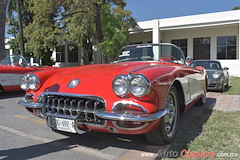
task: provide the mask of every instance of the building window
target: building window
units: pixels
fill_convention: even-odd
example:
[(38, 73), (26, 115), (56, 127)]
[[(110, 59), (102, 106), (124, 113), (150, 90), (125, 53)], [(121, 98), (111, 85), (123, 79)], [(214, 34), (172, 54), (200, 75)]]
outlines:
[(65, 46), (63, 45), (59, 46), (57, 46), (56, 49), (56, 62), (65, 62), (65, 51), (64, 53), (65, 49)]
[(176, 45), (181, 48), (185, 57), (187, 57), (187, 39), (179, 39), (175, 40), (172, 40), (171, 43)]
[(193, 43), (193, 58), (194, 60), (201, 59), (210, 59), (210, 41), (211, 41), (210, 37), (207, 37), (203, 38), (194, 38), (193, 41), (194, 45)]
[(224, 36), (222, 37), (217, 37), (217, 59), (236, 59), (236, 36)]
[(68, 48), (68, 62), (78, 62), (78, 47), (73, 45), (69, 45)]

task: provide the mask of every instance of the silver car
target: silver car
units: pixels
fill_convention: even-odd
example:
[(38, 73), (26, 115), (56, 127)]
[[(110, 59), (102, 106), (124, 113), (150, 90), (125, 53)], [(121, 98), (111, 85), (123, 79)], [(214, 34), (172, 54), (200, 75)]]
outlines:
[(229, 83), (229, 76), (228, 69), (230, 69), (226, 67), (222, 68), (221, 64), (219, 61), (215, 60), (194, 60), (196, 61), (191, 61), (193, 62), (189, 65), (192, 67), (202, 66), (203, 67), (206, 69), (208, 76), (208, 90), (212, 90), (224, 92), (227, 87), (228, 87)]

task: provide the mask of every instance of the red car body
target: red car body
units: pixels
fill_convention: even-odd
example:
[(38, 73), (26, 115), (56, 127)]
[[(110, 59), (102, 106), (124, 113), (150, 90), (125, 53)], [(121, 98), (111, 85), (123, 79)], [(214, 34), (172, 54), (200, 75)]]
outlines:
[[(70, 132), (77, 132), (81, 130), (135, 135), (140, 134), (146, 134), (149, 141), (153, 143), (163, 145), (171, 143), (175, 135), (180, 113), (185, 111), (197, 102), (201, 104), (205, 103), (207, 84), (207, 80), (206, 71), (201, 67), (193, 68), (185, 65), (185, 60), (180, 49), (174, 45), (168, 44), (148, 44), (144, 45), (136, 45), (128, 46), (120, 51), (117, 61), (110, 64), (99, 64), (34, 72), (32, 78), (28, 75), (22, 76), (23, 88), (27, 91), (24, 99), (18, 103), (24, 106), (35, 115), (46, 119), (49, 126), (54, 129)], [(170, 51), (171, 56), (169, 55), (160, 56), (159, 47), (163, 50)], [(34, 79), (36, 78), (38, 82), (29, 84), (28, 79)], [(141, 59), (136, 59), (137, 55), (141, 54)], [(155, 52), (157, 46), (158, 50), (153, 56), (151, 52)], [(181, 55), (172, 58), (175, 53)], [(32, 90), (27, 87), (33, 85)], [(158, 56), (157, 60), (152, 58)]]
[(19, 83), (19, 79), (23, 74), (28, 73), (33, 71), (44, 70), (51, 68), (53, 67), (45, 66), (40, 66), (40, 64), (38, 63), (32, 63), (32, 66), (30, 60), (30, 57), (28, 62), (27, 59), (19, 55), (11, 55), (13, 56), (9, 56), (2, 60), (1, 64), (0, 65), (0, 90), (8, 92), (13, 91), (20, 91), (21, 89)]

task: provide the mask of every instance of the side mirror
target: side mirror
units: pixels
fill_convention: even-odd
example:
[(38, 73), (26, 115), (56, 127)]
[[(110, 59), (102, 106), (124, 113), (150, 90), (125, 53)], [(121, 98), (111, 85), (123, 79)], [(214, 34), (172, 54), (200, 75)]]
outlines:
[(225, 70), (229, 70), (229, 68), (227, 67), (222, 68)]

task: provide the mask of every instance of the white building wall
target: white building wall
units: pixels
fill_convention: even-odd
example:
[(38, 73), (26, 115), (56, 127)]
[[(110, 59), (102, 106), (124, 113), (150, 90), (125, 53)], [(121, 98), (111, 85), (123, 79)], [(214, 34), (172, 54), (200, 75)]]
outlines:
[(147, 42), (152, 41), (152, 32), (139, 32), (141, 33), (134, 34), (130, 34), (129, 38), (129, 42), (128, 42), (129, 44), (134, 43), (140, 43), (138, 42), (145, 43), (149, 43)]
[(171, 40), (178, 39), (188, 39), (188, 56), (193, 56), (193, 39), (195, 38), (199, 38), (210, 37), (211, 40), (210, 47), (211, 45), (210, 50), (211, 59), (217, 60), (217, 37), (220, 36), (237, 36), (238, 38), (238, 26), (231, 26), (229, 27), (214, 27), (200, 28), (192, 29), (178, 30), (164, 31), (165, 33), (165, 38), (163, 39), (162, 40), (167, 43), (171, 43)]
[[(211, 40), (210, 45), (210, 58), (213, 60), (217, 60), (217, 37), (222, 36), (237, 36), (237, 44), (239, 44), (239, 27), (235, 25), (231, 25), (227, 26), (210, 27), (202, 28), (188, 29), (182, 30), (178, 30), (164, 31), (165, 36), (162, 42), (171, 43), (171, 40), (176, 39), (187, 39), (188, 41), (188, 56), (194, 57), (193, 56), (193, 39), (195, 38), (210, 37)], [(220, 63), (221, 61), (223, 67), (228, 67), (229, 69), (229, 74), (232, 76), (236, 76), (240, 77), (239, 66), (240, 68), (240, 63), (239, 56), (240, 58), (239, 51), (239, 45), (237, 45), (237, 60), (220, 60)]]

